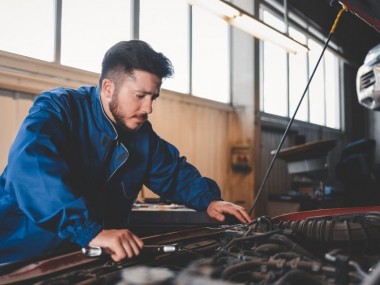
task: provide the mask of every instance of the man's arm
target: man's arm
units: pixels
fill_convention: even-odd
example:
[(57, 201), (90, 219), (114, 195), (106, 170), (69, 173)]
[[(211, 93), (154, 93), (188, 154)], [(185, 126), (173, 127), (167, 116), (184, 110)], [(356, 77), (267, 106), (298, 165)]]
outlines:
[(82, 246), (86, 245), (102, 228), (98, 223), (90, 219), (86, 202), (83, 197), (72, 191), (69, 165), (66, 160), (66, 155), (70, 153), (68, 133), (67, 129), (69, 124), (66, 119), (67, 111), (57, 103), (57, 99), (52, 97), (50, 93), (43, 93), (37, 98), (28, 115), (23, 122), (10, 150), (6, 186), (8, 192), (17, 197), (18, 207), (32, 222), (44, 229), (54, 233), (62, 239), (68, 239)]
[(153, 148), (155, 149), (151, 162), (151, 166), (149, 174), (144, 182), (145, 185), (159, 195), (165, 198), (168, 198), (175, 203), (183, 203), (188, 207), (200, 211), (207, 211), (210, 217), (223, 222), (225, 218), (224, 214), (230, 214), (236, 217), (240, 221), (244, 223), (252, 221), (245, 209), (235, 204), (223, 201), (219, 187), (215, 181), (206, 177), (202, 177), (198, 170), (194, 166), (187, 162), (185, 157), (180, 157), (178, 149), (173, 145), (160, 138), (152, 131)]

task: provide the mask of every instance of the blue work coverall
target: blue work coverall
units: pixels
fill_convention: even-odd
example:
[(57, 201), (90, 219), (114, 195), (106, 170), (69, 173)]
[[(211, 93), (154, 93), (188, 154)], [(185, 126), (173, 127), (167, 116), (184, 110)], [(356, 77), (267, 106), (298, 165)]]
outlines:
[(221, 200), (220, 190), (213, 180), (201, 176), (197, 169), (186, 161), (185, 157), (181, 157), (175, 147), (158, 136), (153, 130), (151, 124), (147, 121), (135, 132), (128, 133), (122, 141), (114, 126), (106, 116), (101, 105), (98, 87), (82, 87), (78, 89), (58, 88), (42, 93), (36, 98), (11, 147), (7, 166), (0, 178), (0, 264), (42, 255), (53, 251), (68, 241), (82, 247), (87, 245), (103, 228), (128, 228), (128, 219), (133, 204), (143, 184), (159, 195), (176, 203), (182, 203), (191, 208), (204, 211), (212, 200)]

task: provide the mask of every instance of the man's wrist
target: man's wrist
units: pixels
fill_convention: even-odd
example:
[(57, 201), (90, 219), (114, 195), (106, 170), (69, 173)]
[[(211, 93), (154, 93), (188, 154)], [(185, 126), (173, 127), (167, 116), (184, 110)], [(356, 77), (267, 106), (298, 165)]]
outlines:
[(92, 221), (88, 221), (83, 224), (72, 229), (72, 236), (71, 241), (83, 247), (87, 246), (94, 237), (98, 235), (101, 230), (103, 229), (101, 225), (100, 225), (96, 222)]

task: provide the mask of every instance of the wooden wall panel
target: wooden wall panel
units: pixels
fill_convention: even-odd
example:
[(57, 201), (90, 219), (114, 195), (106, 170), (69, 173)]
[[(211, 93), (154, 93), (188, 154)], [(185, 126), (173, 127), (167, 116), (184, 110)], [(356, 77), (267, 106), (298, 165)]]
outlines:
[(8, 157), (9, 147), (14, 138), (15, 134), (15, 130), (17, 126), (15, 118), (16, 118), (16, 110), (12, 93), (8, 91), (1, 90), (0, 95), (0, 173), (6, 165), (7, 159)]
[(242, 147), (248, 149), (249, 164), (252, 168), (251, 172), (245, 173), (232, 171), (230, 164), (228, 167), (228, 187), (226, 193), (226, 199), (233, 202), (241, 205), (248, 209), (252, 206), (255, 194), (254, 190), (255, 174), (257, 170), (254, 168), (255, 162), (260, 155), (259, 151), (255, 149), (254, 134), (254, 113), (253, 108), (245, 107), (234, 108), (234, 111), (229, 114), (228, 138), (230, 147), (228, 155), (230, 163), (231, 149), (233, 147)]
[(14, 139), (21, 124), (26, 115), (34, 97), (30, 95), (0, 89), (0, 173), (5, 167), (7, 162), (9, 149), (11, 144)]

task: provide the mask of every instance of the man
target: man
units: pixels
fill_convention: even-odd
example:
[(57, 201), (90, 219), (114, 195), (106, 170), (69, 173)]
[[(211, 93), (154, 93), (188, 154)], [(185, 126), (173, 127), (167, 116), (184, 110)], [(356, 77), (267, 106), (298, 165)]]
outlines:
[(0, 262), (9, 262), (41, 255), (74, 244), (81, 246), (99, 246), (108, 250), (115, 262), (138, 255), (143, 245), (142, 240), (127, 229), (131, 208), (143, 184), (161, 196), (200, 211), (206, 210), (210, 217), (223, 221), (226, 214), (231, 214), (244, 223), (250, 221), (250, 217), (242, 207), (221, 200), (219, 187), (210, 179), (201, 176), (197, 170), (182, 157), (174, 146), (160, 138), (153, 130), (147, 118), (152, 111), (153, 101), (159, 97), (162, 79), (171, 76), (173, 72), (170, 61), (163, 55), (154, 51), (149, 45), (140, 40), (121, 42), (110, 48), (103, 59), (101, 76), (97, 87), (83, 87), (76, 89), (57, 88), (43, 93), (37, 97), (21, 127), (10, 151), (8, 165), (0, 178)]

